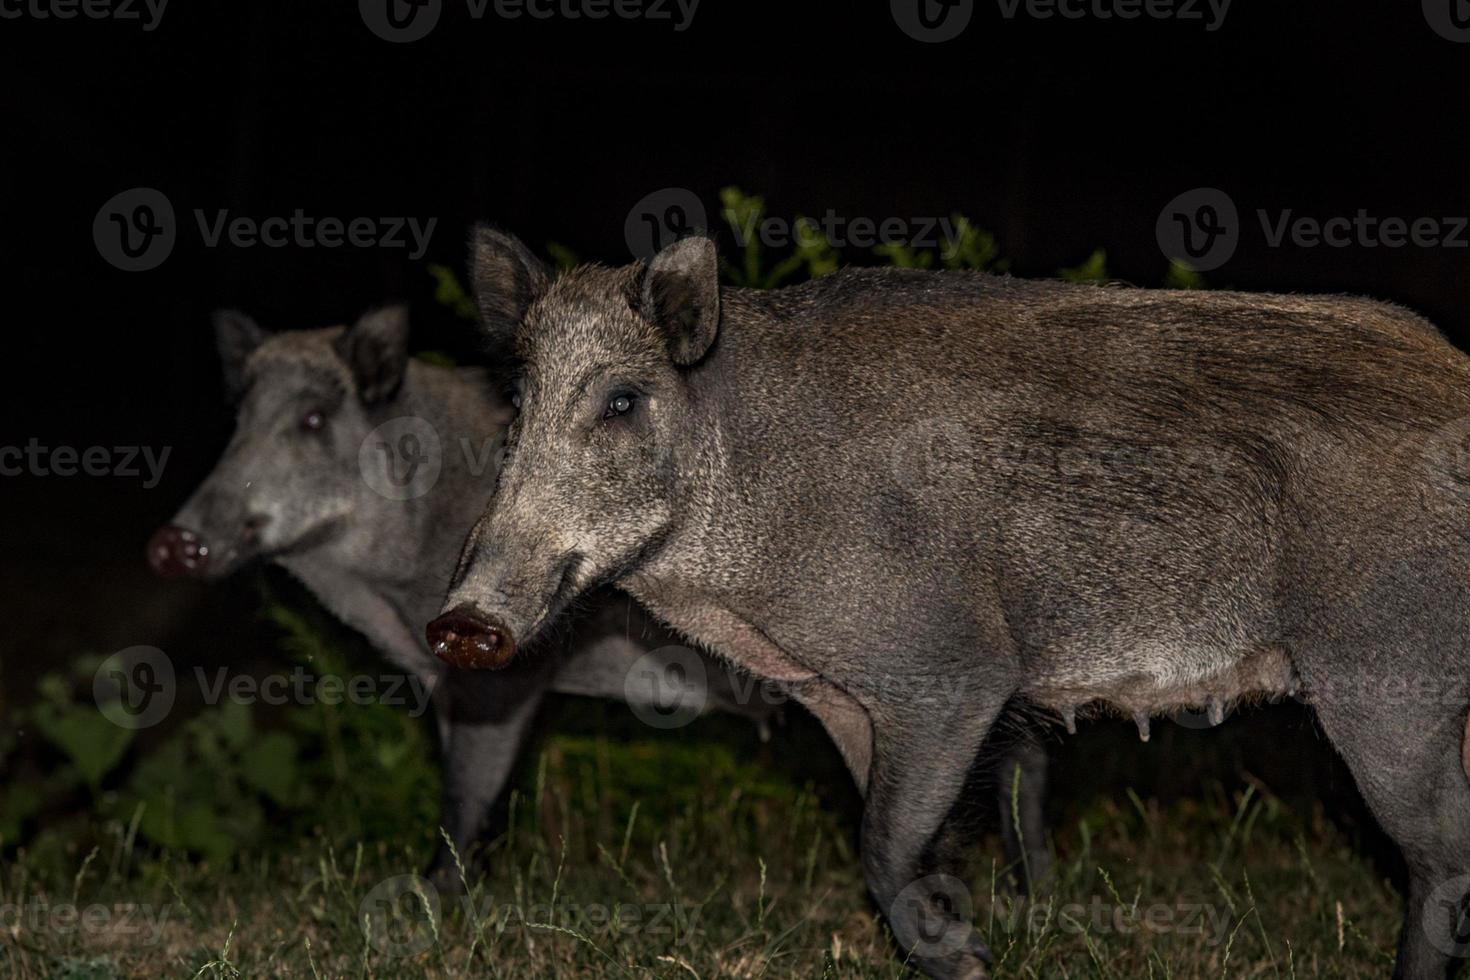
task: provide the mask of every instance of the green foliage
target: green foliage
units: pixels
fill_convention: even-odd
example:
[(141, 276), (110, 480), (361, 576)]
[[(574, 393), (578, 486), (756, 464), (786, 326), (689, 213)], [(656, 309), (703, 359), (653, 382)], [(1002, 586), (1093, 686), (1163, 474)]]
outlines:
[[(71, 685), (62, 675), (45, 675), (38, 683), (39, 701), (29, 712), (30, 723), (62, 752), (89, 788), (96, 792), (103, 777), (119, 763), (133, 739), (134, 731), (116, 726), (91, 703), (78, 704), (72, 700)], [(83, 676), (90, 676), (100, 662), (99, 658), (81, 658), (74, 669)]]
[[(136, 733), (110, 723), (90, 699), (90, 679), (100, 659), (86, 656), (77, 661), (68, 675), (48, 674), (38, 682), (39, 700), (22, 718), (63, 761), (41, 780), (12, 781), (0, 799), (0, 834), (8, 843), (24, 839), (23, 829), (49, 802), (64, 799), (71, 786), (86, 786), (97, 817), (125, 824), (138, 814), (137, 837), (162, 849), (192, 853), (218, 865), (243, 850), (257, 850), (271, 840), (307, 833), (327, 815), (341, 835), (389, 840), (407, 831), (431, 838), (437, 822), (438, 779), (427, 716), (415, 719), (400, 705), (341, 703), (315, 696), (268, 713), (226, 697), (172, 728), (133, 758), (128, 754)], [(280, 629), (285, 671), (297, 665), (316, 679), (379, 671), (378, 664), (355, 670), (346, 654), (343, 631), (320, 610), (302, 609), (268, 597), (262, 615)]]
[(729, 186), (720, 190), (721, 214), (735, 235), (740, 251), (739, 263), (722, 260), (722, 267), (727, 281), (732, 285), (749, 288), (773, 288), (802, 272), (811, 279), (829, 273), (838, 267), (838, 256), (814, 220), (798, 215), (793, 224), (795, 243), (791, 254), (768, 269), (760, 236), (760, 226), (766, 215), (764, 197), (746, 194), (737, 187)]
[(1173, 258), (1170, 262), (1165, 278), (1164, 287), (1170, 289), (1206, 289), (1207, 285), (1202, 275), (1183, 262)]
[(568, 247), (560, 243), (552, 241), (547, 243), (546, 249), (552, 260), (555, 267), (558, 271), (566, 271), (578, 265), (581, 261), (577, 253)]
[(461, 284), (454, 270), (441, 264), (429, 263), (426, 269), (436, 282), (434, 301), (446, 307), (460, 317), (469, 320), (474, 320), (477, 315), (476, 303)]
[(1094, 250), (1089, 257), (1077, 266), (1060, 269), (1058, 273), (1059, 277), (1067, 281), (1101, 283), (1105, 282), (1109, 279), (1106, 264), (1106, 251), (1100, 248)]

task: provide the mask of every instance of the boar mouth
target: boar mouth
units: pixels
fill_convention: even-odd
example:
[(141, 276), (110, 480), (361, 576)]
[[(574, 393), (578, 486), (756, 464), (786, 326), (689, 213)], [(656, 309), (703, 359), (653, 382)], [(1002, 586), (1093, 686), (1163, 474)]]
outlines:
[(559, 571), (554, 576), (555, 584), (538, 614), (534, 616), (525, 635), (528, 639), (539, 635), (546, 626), (557, 619), (561, 614), (583, 590), (576, 585), (583, 560), (582, 555), (572, 554), (562, 561)]

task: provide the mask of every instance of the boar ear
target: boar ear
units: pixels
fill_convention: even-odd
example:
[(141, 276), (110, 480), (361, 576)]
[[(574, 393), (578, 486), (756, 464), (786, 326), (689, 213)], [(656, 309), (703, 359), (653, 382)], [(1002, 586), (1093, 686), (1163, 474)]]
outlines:
[(690, 237), (677, 242), (660, 251), (651, 261), (643, 279), (639, 312), (664, 332), (671, 359), (680, 366), (692, 365), (703, 357), (714, 342), (720, 317), (720, 306), (717, 251), (712, 240), (701, 237)]
[(515, 329), (530, 304), (545, 289), (551, 278), (548, 268), (516, 237), (482, 224), (473, 229), (471, 243), (471, 263), (472, 283), (484, 331), (493, 347), (510, 348)]
[(266, 339), (266, 333), (248, 315), (232, 309), (221, 309), (213, 314), (213, 324), (217, 349), (222, 362), (226, 395), (233, 400), (238, 396), (243, 385), (244, 366), (248, 356)]
[(351, 370), (357, 386), (359, 396), (364, 403), (372, 404), (391, 397), (401, 384), (407, 364), (408, 352), (409, 321), (407, 307), (396, 305), (368, 312), (335, 339), (333, 348)]

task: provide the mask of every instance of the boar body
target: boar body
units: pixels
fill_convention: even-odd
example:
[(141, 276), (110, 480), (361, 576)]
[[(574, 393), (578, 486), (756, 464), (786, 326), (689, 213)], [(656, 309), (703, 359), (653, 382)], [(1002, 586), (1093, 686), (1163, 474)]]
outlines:
[(1017, 702), (1070, 719), (1076, 711), (1115, 710), (1140, 721), (1172, 708), (1199, 707), (1215, 718), (1236, 701), (1296, 694), (1306, 698), (1412, 869), (1398, 968), (1402, 977), (1442, 977), (1452, 951), (1470, 851), (1470, 784), (1461, 764), (1470, 671), (1470, 494), (1463, 439), (1470, 412), (1470, 362), (1420, 319), (1392, 306), (1346, 298), (1150, 291), (911, 271), (846, 271), (778, 292), (718, 288), (711, 243), (691, 239), (666, 249), (648, 267), (584, 268), (553, 279), (527, 267), (514, 240), (484, 231), (475, 276), (487, 331), (520, 357), (524, 403), (497, 496), (468, 546), (446, 608), (471, 612), (506, 642), (535, 633), (548, 614), (590, 582), (613, 580), (677, 630), (757, 673), (787, 678), (838, 739), (866, 795), (861, 854), (870, 889), (914, 961), (934, 977), (982, 977), (987, 952), (968, 922), (952, 921), (951, 870), (934, 855), (969, 770), (1003, 708)]

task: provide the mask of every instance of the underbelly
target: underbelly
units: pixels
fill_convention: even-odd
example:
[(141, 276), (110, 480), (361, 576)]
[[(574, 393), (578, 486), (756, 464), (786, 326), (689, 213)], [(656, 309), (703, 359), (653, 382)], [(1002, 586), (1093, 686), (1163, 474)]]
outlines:
[(1180, 711), (1201, 711), (1212, 725), (1221, 722), (1227, 709), (1240, 702), (1296, 695), (1301, 684), (1285, 648), (1277, 646), (1259, 647), (1214, 669), (1187, 673), (1140, 671), (1119, 676), (1105, 676), (1094, 679), (1072, 678), (1060, 682), (1032, 681), (1022, 692), (1029, 701), (1057, 713), (1071, 732), (1077, 716), (1113, 712), (1132, 718), (1138, 723), (1141, 737), (1148, 739), (1148, 718)]

